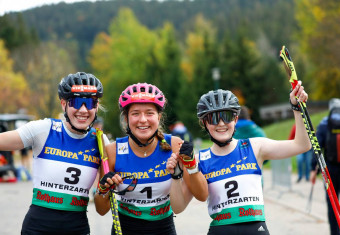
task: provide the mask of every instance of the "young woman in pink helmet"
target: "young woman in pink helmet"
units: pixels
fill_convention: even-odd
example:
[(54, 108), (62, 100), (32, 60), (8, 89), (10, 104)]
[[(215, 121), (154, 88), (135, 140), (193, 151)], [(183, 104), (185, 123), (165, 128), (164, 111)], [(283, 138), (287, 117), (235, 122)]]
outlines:
[[(106, 147), (109, 159), (109, 163), (111, 172), (107, 174), (101, 174), (101, 181), (99, 193), (95, 197), (95, 201), (97, 212), (102, 215), (106, 214), (110, 208), (108, 196), (101, 192), (114, 185), (118, 191), (127, 187), (122, 180), (123, 176), (132, 175), (138, 178), (138, 183), (134, 191), (126, 193), (117, 197), (120, 222), (123, 234), (166, 234), (171, 235), (176, 233), (173, 218), (173, 213), (180, 213), (191, 200), (192, 196), (182, 178), (182, 171), (174, 173), (174, 169), (177, 163), (178, 155), (180, 149), (183, 141), (181, 139), (162, 132), (162, 115), (166, 102), (165, 96), (156, 86), (145, 83), (138, 83), (127, 87), (122, 93), (119, 99), (119, 107), (121, 111), (122, 126), (128, 135), (122, 138), (117, 138), (115, 142)], [(183, 177), (188, 177), (186, 171)], [(114, 233), (114, 226), (111, 232)]]

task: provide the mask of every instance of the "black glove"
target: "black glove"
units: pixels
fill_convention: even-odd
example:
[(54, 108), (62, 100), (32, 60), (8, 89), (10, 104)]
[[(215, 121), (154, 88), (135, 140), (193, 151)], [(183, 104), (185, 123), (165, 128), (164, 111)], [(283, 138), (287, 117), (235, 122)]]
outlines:
[(194, 155), (193, 157), (193, 144), (191, 142), (185, 141), (184, 141), (180, 149), (179, 153), (180, 155), (183, 154), (187, 156), (185, 160), (189, 160), (193, 159)]
[(104, 184), (107, 183), (107, 178), (111, 178), (110, 179), (115, 175), (117, 174), (115, 172), (111, 172), (111, 171), (107, 173), (100, 179), (99, 183), (102, 185), (106, 185)]

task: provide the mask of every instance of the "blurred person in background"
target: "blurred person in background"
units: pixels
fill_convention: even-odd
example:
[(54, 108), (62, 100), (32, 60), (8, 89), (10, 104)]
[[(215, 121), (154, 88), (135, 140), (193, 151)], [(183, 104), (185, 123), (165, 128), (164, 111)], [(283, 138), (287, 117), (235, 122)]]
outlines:
[(180, 137), (182, 140), (190, 142), (193, 142), (193, 138), (192, 135), (187, 128), (181, 121), (178, 121), (169, 127), (169, 128), (171, 132), (171, 135)]
[(247, 106), (242, 106), (241, 109), (235, 128), (235, 132), (234, 137), (236, 139), (241, 139), (257, 137), (266, 137), (266, 136), (262, 128), (259, 126), (253, 121), (252, 121), (250, 116), (249, 109)]
[[(316, 134), (319, 144), (321, 148), (324, 152), (324, 156), (326, 163), (333, 185), (335, 191), (338, 198), (340, 193), (340, 98), (332, 98), (329, 102), (329, 114), (321, 120), (317, 128)], [(328, 218), (330, 227), (331, 235), (340, 235), (339, 226), (335, 217), (333, 209), (327, 193), (326, 194), (327, 205), (328, 211)], [(315, 170), (317, 165), (316, 159), (314, 157), (312, 160), (312, 164), (311, 181), (314, 182), (317, 175), (317, 170)]]

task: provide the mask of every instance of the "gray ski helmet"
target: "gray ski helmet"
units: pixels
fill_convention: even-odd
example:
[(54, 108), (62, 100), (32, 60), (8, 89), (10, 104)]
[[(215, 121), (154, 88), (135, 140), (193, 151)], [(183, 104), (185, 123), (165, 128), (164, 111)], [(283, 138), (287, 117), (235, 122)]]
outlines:
[(86, 97), (101, 98), (103, 95), (103, 88), (102, 84), (98, 78), (91, 74), (83, 72), (78, 72), (75, 74), (70, 74), (62, 79), (58, 87), (58, 94), (60, 99), (63, 99), (68, 100), (69, 98), (76, 97)]
[(225, 110), (229, 110), (233, 111), (239, 115), (240, 113), (241, 107), (239, 104), (238, 98), (230, 91), (228, 90), (217, 89), (219, 90), (210, 91), (206, 94), (202, 95), (197, 104), (197, 116), (198, 118), (202, 118), (207, 114), (213, 112)]

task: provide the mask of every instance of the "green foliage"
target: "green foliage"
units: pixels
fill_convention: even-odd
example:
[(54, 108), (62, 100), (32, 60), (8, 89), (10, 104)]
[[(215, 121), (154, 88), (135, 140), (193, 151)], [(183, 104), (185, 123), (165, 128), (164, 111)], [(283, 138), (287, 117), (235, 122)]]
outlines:
[(5, 43), (6, 48), (10, 50), (12, 50), (21, 46), (29, 44), (36, 44), (39, 42), (38, 38), (37, 33), (34, 29), (28, 30), (26, 27), (22, 14), (18, 14), (15, 18), (16, 19), (11, 19), (9, 15), (5, 15), (1, 17), (0, 18), (0, 39), (3, 39)]
[(312, 97), (316, 99), (327, 99), (340, 96), (340, 57), (339, 40), (340, 30), (337, 23), (340, 21), (340, 3), (334, 0), (328, 1), (315, 0), (311, 1), (303, 0), (296, 0), (297, 10), (296, 18), (301, 29), (298, 32), (298, 39), (301, 45), (301, 49), (308, 57), (311, 64), (311, 70), (306, 77), (313, 88)]
[(112, 22), (109, 27), (109, 35), (103, 33), (98, 35), (91, 50), (89, 61), (93, 68), (95, 75), (103, 82), (104, 90), (103, 103), (108, 110), (105, 119), (109, 120), (105, 126), (115, 136), (120, 136), (121, 132), (119, 127), (120, 117), (118, 106), (118, 102), (119, 96), (124, 89), (128, 86), (135, 83), (149, 81), (146, 76), (147, 66), (149, 59), (157, 38), (156, 34), (152, 32), (138, 22), (131, 10), (127, 9), (122, 9), (117, 16)]

